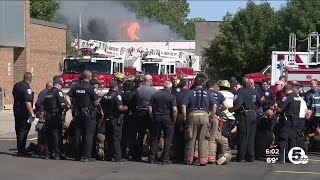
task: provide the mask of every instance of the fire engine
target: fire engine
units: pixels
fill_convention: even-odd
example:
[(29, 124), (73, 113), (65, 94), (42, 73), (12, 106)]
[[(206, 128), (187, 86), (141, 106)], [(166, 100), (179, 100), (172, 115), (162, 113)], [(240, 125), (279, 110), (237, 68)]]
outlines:
[(320, 79), (320, 72), (319, 51), (320, 47), (319, 42), (319, 38), (320, 34), (313, 32), (308, 35), (307, 39), (308, 45), (308, 50), (305, 52), (296, 52), (296, 45), (297, 41), (296, 36), (293, 32), (289, 36), (289, 51), (273, 51), (271, 57), (272, 61), (271, 66), (267, 66), (264, 70), (259, 73), (255, 73), (247, 74), (246, 77), (254, 79), (257, 82), (261, 82), (262, 78), (266, 78), (266, 79), (271, 81), (271, 85), (274, 85), (281, 75), (285, 75), (290, 83), (295, 80), (304, 85), (308, 85), (311, 79)]
[(169, 81), (174, 76), (183, 77), (188, 80), (188, 84), (190, 87), (195, 76), (196, 71), (192, 68), (192, 64), (196, 64), (191, 61), (187, 53), (179, 51), (170, 50), (156, 49), (151, 49), (145, 53), (141, 61), (141, 68), (144, 74), (149, 74), (153, 77), (153, 81), (155, 88), (160, 89), (163, 85), (165, 81)]
[(124, 63), (127, 50), (118, 46), (112, 45), (111, 43), (94, 40), (90, 40), (88, 41), (80, 39), (75, 39), (72, 45), (75, 49), (81, 51), (84, 56), (80, 57), (65, 57), (63, 60), (63, 73), (62, 77), (64, 81), (64, 85), (63, 92), (66, 93), (78, 80), (82, 71), (85, 70), (90, 70), (96, 77), (100, 83), (99, 88), (99, 93), (107, 93), (109, 86), (109, 84), (112, 80), (114, 73), (118, 72), (123, 73), (124, 71)]

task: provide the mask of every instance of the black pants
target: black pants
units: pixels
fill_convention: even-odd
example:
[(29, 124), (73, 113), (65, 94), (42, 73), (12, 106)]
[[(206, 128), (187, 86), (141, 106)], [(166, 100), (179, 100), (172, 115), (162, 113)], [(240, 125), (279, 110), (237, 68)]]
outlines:
[[(90, 158), (93, 144), (93, 137), (95, 132), (96, 126), (96, 120), (91, 115), (89, 116), (79, 116), (75, 117), (74, 122), (74, 141), (73, 148), (74, 154), (76, 158), (80, 158), (81, 156), (85, 158)], [(82, 137), (81, 148), (80, 145), (80, 137)]]
[(47, 148), (47, 156), (51, 155), (60, 156), (61, 156), (62, 150), (63, 139), (62, 138), (62, 125), (61, 114), (57, 113), (49, 113), (46, 115), (45, 128), (45, 140)]
[(184, 123), (183, 114), (178, 114), (177, 120), (174, 126), (173, 146), (174, 147), (175, 157), (178, 160), (184, 160), (184, 151), (185, 147), (184, 130)]
[(174, 131), (174, 125), (171, 118), (170, 119), (170, 115), (154, 115), (154, 119), (152, 123), (151, 140), (150, 156), (148, 157), (152, 160), (154, 160), (159, 149), (159, 142), (162, 130), (164, 133), (164, 149), (162, 155), (162, 159), (165, 160), (169, 160), (170, 158), (170, 149), (172, 142)]
[(256, 131), (257, 123), (257, 119), (256, 115), (254, 111), (247, 111), (246, 114), (242, 113), (239, 118), (240, 118), (239, 121), (237, 129), (238, 131), (238, 145), (237, 150), (238, 148), (237, 157), (237, 161), (241, 161), (245, 159), (251, 161), (249, 160), (254, 160), (254, 143)]
[(122, 123), (118, 123), (118, 118), (114, 117), (113, 117), (109, 119), (106, 124), (106, 136), (105, 147), (108, 147), (109, 152), (105, 152), (106, 157), (109, 158), (113, 157), (114, 158), (117, 160), (122, 158), (121, 147), (122, 129)]
[(31, 126), (31, 124), (27, 123), (28, 118), (29, 118), (28, 114), (27, 114), (23, 112), (14, 111), (15, 121), (15, 127), (17, 142), (17, 147), (18, 153), (23, 153), (25, 152), (26, 144), (27, 137)]
[[(125, 115), (124, 120), (122, 127), (122, 134), (121, 145), (122, 155), (125, 159), (129, 154), (130, 156), (130, 151), (132, 151), (132, 145), (135, 143), (132, 143), (132, 138), (130, 138), (130, 136), (134, 136), (133, 134), (131, 125), (132, 125), (133, 116), (129, 115)], [(128, 155), (127, 149), (129, 149), (129, 153)]]
[(292, 122), (292, 121), (288, 119), (288, 121), (283, 124), (280, 125), (279, 132), (279, 161), (284, 161), (284, 154), (288, 154), (287, 153), (292, 147), (296, 147), (297, 145), (297, 130), (293, 127)]
[(151, 119), (149, 114), (147, 110), (138, 110), (135, 120), (136, 128), (137, 139), (136, 140), (134, 154), (134, 158), (141, 158), (143, 154), (143, 141), (147, 131), (148, 129), (150, 132), (151, 123)]

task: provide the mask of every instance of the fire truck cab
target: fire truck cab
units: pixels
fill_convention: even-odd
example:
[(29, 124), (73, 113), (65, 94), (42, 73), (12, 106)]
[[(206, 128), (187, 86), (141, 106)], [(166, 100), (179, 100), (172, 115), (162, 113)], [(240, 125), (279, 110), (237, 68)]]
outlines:
[(126, 54), (126, 49), (112, 45), (112, 44), (100, 41), (92, 40), (88, 41), (82, 40), (76, 40), (72, 45), (78, 50), (80, 50), (86, 56), (76, 57), (65, 57), (63, 61), (63, 70), (62, 77), (64, 81), (64, 88), (61, 90), (66, 94), (72, 86), (78, 81), (82, 71), (85, 70), (90, 70), (94, 75), (96, 79), (100, 82), (99, 89), (99, 95), (103, 94), (107, 92), (109, 88), (109, 84), (113, 78), (113, 74), (118, 72), (120, 73), (124, 73), (124, 63)]

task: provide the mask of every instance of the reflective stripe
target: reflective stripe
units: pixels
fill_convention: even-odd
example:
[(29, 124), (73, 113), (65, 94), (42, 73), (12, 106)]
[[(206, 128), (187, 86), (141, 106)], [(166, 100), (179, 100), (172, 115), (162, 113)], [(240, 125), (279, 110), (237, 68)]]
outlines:
[(320, 104), (312, 104), (311, 108), (312, 107), (320, 107)]

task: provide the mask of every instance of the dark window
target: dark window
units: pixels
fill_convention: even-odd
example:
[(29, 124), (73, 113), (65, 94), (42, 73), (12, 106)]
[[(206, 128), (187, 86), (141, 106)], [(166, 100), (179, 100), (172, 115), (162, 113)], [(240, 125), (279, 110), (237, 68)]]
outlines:
[(142, 70), (143, 70), (145, 74), (156, 75), (158, 74), (159, 66), (159, 64), (157, 63), (144, 63), (146, 64), (142, 64)]
[(64, 68), (63, 72), (66, 73), (72, 73), (76, 74), (80, 73), (85, 70), (90, 70), (92, 73), (97, 74), (110, 74), (111, 72), (111, 61), (109, 60), (99, 60), (81, 59), (66, 59), (64, 62)]

